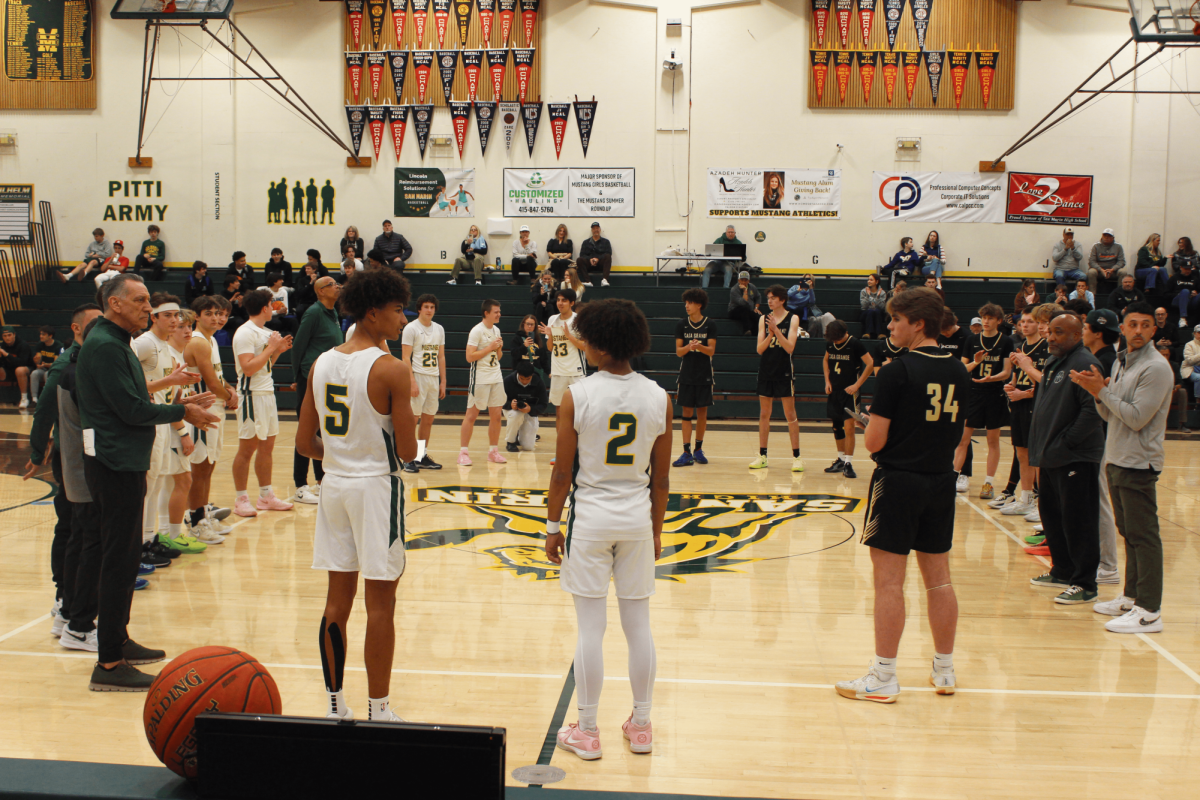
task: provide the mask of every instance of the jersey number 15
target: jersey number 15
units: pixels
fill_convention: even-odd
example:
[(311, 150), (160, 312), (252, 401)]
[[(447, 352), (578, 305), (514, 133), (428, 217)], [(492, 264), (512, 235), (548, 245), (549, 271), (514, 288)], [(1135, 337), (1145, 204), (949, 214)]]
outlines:
[[(930, 382), (927, 386), (927, 393), (930, 397), (930, 407), (926, 412), (926, 421), (937, 422), (943, 413), (949, 414), (951, 422), (956, 422), (959, 409), (959, 405), (954, 398), (955, 385), (944, 386)], [(943, 402), (943, 393), (945, 398)]]

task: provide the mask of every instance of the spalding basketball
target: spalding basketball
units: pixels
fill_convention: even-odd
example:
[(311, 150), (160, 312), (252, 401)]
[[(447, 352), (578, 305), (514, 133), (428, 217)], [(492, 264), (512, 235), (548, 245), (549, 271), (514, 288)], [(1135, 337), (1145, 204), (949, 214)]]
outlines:
[(196, 777), (196, 744), (193, 721), (200, 712), (214, 711), (281, 714), (281, 700), (276, 684), (265, 668), (250, 655), (229, 647), (209, 646), (191, 650), (174, 659), (160, 673), (150, 687), (143, 714), (146, 736), (153, 751), (163, 764), (179, 775), (190, 779)]

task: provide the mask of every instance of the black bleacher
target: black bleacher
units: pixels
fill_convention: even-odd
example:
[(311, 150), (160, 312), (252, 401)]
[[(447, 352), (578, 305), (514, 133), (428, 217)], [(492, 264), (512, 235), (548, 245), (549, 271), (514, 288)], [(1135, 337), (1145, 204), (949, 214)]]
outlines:
[[(446, 284), (448, 272), (407, 272), (414, 298), (423, 293), (437, 294), (441, 305), (436, 319), (447, 331), (447, 374), (450, 391), (441, 408), (450, 413), (464, 412), (468, 366), (464, 358), (468, 331), (479, 321), (481, 300), (492, 298), (502, 302), (501, 330), (505, 332), (506, 346), (520, 319), (532, 310), (528, 285), (507, 286), (508, 273), (486, 273), (484, 286)], [(698, 276), (632, 274), (615, 273), (612, 286), (587, 288), (584, 300), (617, 297), (635, 300), (649, 319), (653, 344), (643, 363), (645, 374), (673, 392), (680, 360), (674, 355), (674, 329), (683, 314), (682, 290), (700, 285)], [(714, 366), (716, 404), (709, 418), (757, 418), (759, 404), (754, 396), (758, 362), (753, 336), (740, 333), (740, 326), (726, 318), (729, 290), (710, 286), (709, 315), (718, 320), (719, 335)], [(5, 322), (15, 327), (20, 338), (34, 344), (39, 325), (52, 324), (59, 330), (59, 341), (68, 342), (70, 309), (95, 297), (92, 281), (64, 284), (57, 281), (40, 281), (37, 295), (22, 295), (21, 310), (5, 313)], [(964, 326), (984, 303), (993, 301), (1010, 310), (1020, 279), (945, 279), (946, 300)], [(819, 419), (825, 416), (824, 382), (822, 373), (823, 339), (800, 340), (794, 355), (798, 415), (802, 419)], [(846, 321), (852, 335), (860, 335), (858, 298), (865, 276), (818, 276), (815, 284), (818, 308)], [(282, 355), (275, 369), (280, 409), (294, 408), (294, 394), (286, 388), (292, 379), (289, 354)], [(186, 270), (169, 270), (165, 281), (147, 283), (151, 291), (168, 291), (182, 295)], [(774, 282), (790, 286), (797, 276), (762, 275), (753, 282), (762, 292)], [(228, 380), (234, 380), (233, 356), (229, 348), (220, 349)], [(16, 390), (5, 388), (0, 400), (15, 402)], [(873, 392), (873, 380), (868, 380), (862, 392), (868, 396)], [(867, 340), (868, 349), (875, 355), (880, 343)], [(783, 419), (777, 403), (773, 417)], [(393, 352), (400, 354), (398, 341)]]

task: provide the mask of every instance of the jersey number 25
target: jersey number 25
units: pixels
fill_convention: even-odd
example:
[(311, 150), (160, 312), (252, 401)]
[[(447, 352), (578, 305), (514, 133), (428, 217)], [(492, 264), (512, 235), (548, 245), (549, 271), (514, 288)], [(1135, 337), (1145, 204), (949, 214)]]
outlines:
[[(927, 411), (926, 416), (927, 421), (935, 422), (939, 420), (943, 412), (950, 414), (950, 422), (956, 422), (959, 409), (959, 405), (954, 399), (954, 391), (956, 387), (952, 385), (945, 386), (929, 382), (927, 386), (927, 393), (930, 397), (930, 407)], [(943, 403), (943, 393), (946, 397)]]

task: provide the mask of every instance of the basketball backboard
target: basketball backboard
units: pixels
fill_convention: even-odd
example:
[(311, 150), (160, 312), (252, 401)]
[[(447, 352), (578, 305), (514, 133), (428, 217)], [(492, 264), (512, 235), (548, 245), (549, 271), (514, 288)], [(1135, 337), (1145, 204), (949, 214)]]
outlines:
[(1135, 42), (1200, 42), (1200, 4), (1193, 0), (1128, 0), (1131, 16), (1131, 26)]
[(115, 19), (174, 19), (183, 20), (228, 19), (233, 7), (233, 0), (117, 0), (109, 16)]

